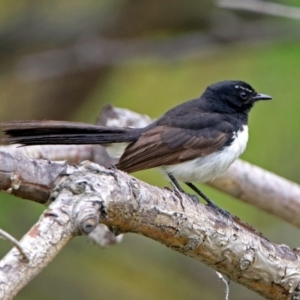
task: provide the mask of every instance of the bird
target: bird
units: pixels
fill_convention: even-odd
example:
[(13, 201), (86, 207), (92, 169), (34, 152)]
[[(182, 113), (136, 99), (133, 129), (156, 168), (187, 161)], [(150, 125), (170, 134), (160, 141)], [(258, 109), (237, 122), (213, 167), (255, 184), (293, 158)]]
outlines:
[(180, 192), (185, 193), (178, 181), (183, 182), (206, 201), (208, 205), (216, 209), (223, 214), (228, 214), (221, 209), (198, 188), (193, 184), (211, 181), (226, 171), (229, 167), (245, 150), (248, 140), (248, 115), (254, 104), (260, 100), (271, 100), (271, 96), (259, 93), (246, 82), (239, 80), (226, 80), (209, 85), (200, 97), (180, 104), (172, 108), (159, 118), (143, 128), (132, 128), (108, 127), (75, 122), (39, 120), (5, 122), (1, 124), (2, 129), (6, 135), (5, 141), (11, 144), (34, 145), (57, 144), (99, 144), (105, 146), (112, 152), (115, 144), (125, 145), (122, 153), (118, 153), (119, 160), (115, 167), (128, 173), (158, 167), (162, 168), (169, 178), (175, 189)]

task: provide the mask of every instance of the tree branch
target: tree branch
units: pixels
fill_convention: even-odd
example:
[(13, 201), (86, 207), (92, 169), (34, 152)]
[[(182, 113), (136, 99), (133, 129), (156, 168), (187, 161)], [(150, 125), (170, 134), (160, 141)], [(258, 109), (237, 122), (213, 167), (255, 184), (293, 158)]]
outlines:
[(59, 175), (65, 171), (66, 166), (64, 163), (41, 160), (37, 161), (24, 157), (25, 156), (14, 155), (7, 152), (0, 152), (0, 189), (6, 192), (21, 198), (27, 199), (44, 204), (46, 204), (51, 192), (54, 187)]
[[(50, 206), (43, 214), (40, 219), (22, 239), (19, 243), (29, 257), (29, 262), (25, 264), (21, 257), (19, 251), (14, 248), (0, 261), (0, 267), (0, 298), (4, 300), (12, 299), (23, 287), (43, 269), (76, 234), (76, 227), (71, 218), (72, 213), (71, 209), (79, 203), (71, 203), (75, 199), (71, 199), (69, 193), (67, 198), (63, 198), (67, 191), (64, 191)], [(29, 161), (27, 165), (43, 172), (47, 172), (47, 165), (42, 161), (37, 162)], [(39, 196), (45, 195), (45, 193), (39, 193)], [(12, 184), (11, 189), (16, 190)], [(22, 189), (22, 183), (18, 186)], [(32, 182), (33, 186), (36, 183)]]
[(279, 217), (293, 225), (300, 227), (300, 221), (298, 217), (300, 213), (300, 187), (299, 185), (268, 171), (241, 160), (237, 160), (223, 175), (208, 184), (215, 188), (232, 196)]
[[(300, 277), (300, 259), (297, 249), (293, 251), (285, 245), (277, 245), (270, 242), (250, 226), (241, 222), (238, 218), (227, 219), (209, 207), (200, 204), (196, 205), (184, 195), (175, 194), (170, 190), (153, 187), (115, 169), (107, 169), (85, 161), (79, 167), (72, 167), (62, 162), (31, 159), (15, 154), (0, 151), (0, 189), (20, 197), (50, 205), (39, 221), (19, 243), (31, 260), (27, 264), (22, 261), (20, 252), (14, 249), (0, 262), (0, 299), (9, 299), (43, 268), (47, 265), (71, 238), (80, 234), (89, 234), (96, 228), (99, 222), (105, 224), (115, 233), (134, 232), (158, 241), (183, 254), (202, 261), (233, 280), (248, 287), (269, 299), (285, 299), (298, 296)], [(224, 176), (210, 184), (215, 187), (279, 215), (299, 226), (296, 217), (300, 192), (299, 186), (268, 172), (239, 160)], [(141, 121), (135, 113), (119, 109), (109, 108), (101, 117), (99, 122), (103, 125), (116, 125), (120, 122), (121, 126), (138, 126), (136, 122)], [(52, 146), (52, 150), (57, 147), (60, 158), (67, 157), (71, 160), (78, 161), (78, 157), (93, 157), (95, 149), (91, 147), (79, 147), (70, 152), (68, 147)], [(35, 148), (14, 148), (10, 146), (2, 149), (10, 149), (15, 153), (43, 155), (43, 147)], [(285, 200), (292, 209), (283, 208)], [(281, 211), (287, 211), (285, 217)], [(84, 155), (77, 152), (84, 151)]]
[(238, 0), (217, 0), (217, 5), (222, 8), (250, 11), (256, 13), (270, 15), (280, 17), (284, 17), (294, 19), (300, 19), (300, 8), (281, 4), (272, 2), (257, 0), (250, 0), (252, 1), (246, 0), (242, 1)]
[[(99, 221), (108, 226), (116, 233), (127, 232), (134, 232), (158, 241), (178, 252), (204, 262), (231, 279), (259, 293), (269, 299), (285, 299), (297, 289), (300, 279), (300, 260), (297, 251), (293, 251), (286, 246), (273, 244), (263, 237), (251, 227), (243, 223), (237, 218), (229, 219), (225, 218), (209, 207), (200, 204), (196, 205), (185, 195), (178, 196), (168, 189), (161, 189), (151, 186), (115, 169), (110, 170), (88, 162), (83, 162), (80, 166), (74, 167), (58, 164), (61, 172), (56, 180), (56, 186), (50, 197), (51, 204), (39, 221), (20, 242), (25, 252), (29, 254), (30, 262), (26, 264), (20, 260), (20, 252), (14, 249), (0, 262), (0, 295), (11, 295), (15, 293), (43, 268), (48, 264), (58, 251), (74, 236), (80, 234), (88, 234), (96, 227)], [(57, 175), (57, 169), (49, 166), (43, 161), (28, 160), (26, 167), (33, 167), (40, 174), (45, 174), (47, 170)], [(39, 174), (31, 185), (36, 185), (38, 176), (43, 181)], [(17, 188), (11, 186), (12, 191)]]

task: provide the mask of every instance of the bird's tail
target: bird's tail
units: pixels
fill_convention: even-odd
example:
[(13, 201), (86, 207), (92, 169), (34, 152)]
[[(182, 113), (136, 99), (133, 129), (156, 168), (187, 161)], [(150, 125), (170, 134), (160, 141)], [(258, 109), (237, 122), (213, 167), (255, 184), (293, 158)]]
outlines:
[(10, 144), (35, 145), (58, 144), (103, 144), (103, 145), (112, 143), (133, 142), (139, 137), (141, 129), (127, 128), (117, 128), (100, 126), (74, 122), (58, 121), (15, 121), (11, 122), (6, 122), (1, 124), (2, 129), (6, 135), (3, 141)]

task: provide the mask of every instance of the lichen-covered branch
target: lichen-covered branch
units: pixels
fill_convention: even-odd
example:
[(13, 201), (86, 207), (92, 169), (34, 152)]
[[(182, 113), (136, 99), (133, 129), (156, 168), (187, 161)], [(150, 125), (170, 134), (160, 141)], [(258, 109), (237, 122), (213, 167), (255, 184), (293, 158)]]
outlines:
[[(99, 223), (107, 225), (114, 233), (133, 232), (144, 235), (186, 255), (202, 261), (233, 280), (244, 285), (268, 299), (297, 299), (300, 288), (300, 258), (297, 250), (292, 250), (284, 245), (277, 245), (270, 242), (250, 226), (243, 223), (237, 218), (227, 219), (209, 207), (200, 204), (196, 205), (185, 195), (174, 194), (171, 190), (152, 187), (116, 169), (108, 169), (85, 161), (79, 167), (72, 167), (63, 162), (54, 162), (29, 158), (21, 155), (36, 157), (65, 159), (77, 163), (84, 158), (100, 161), (105, 165), (110, 165), (111, 161), (100, 146), (63, 146), (16, 148), (12, 146), (2, 146), (0, 152), (0, 189), (17, 196), (35, 201), (49, 206), (39, 221), (20, 242), (20, 246), (29, 258), (29, 264), (24, 261), (20, 252), (14, 249), (0, 262), (0, 299), (10, 299), (54, 258), (67, 242), (79, 234), (90, 234), (95, 228), (99, 229)], [(297, 216), (300, 209), (300, 187), (276, 175), (244, 162), (238, 160), (223, 176), (210, 184), (216, 188), (275, 214), (300, 227)], [(102, 125), (138, 126), (139, 118), (147, 123), (143, 117), (121, 109), (107, 108), (101, 119)], [(103, 242), (108, 245), (119, 241), (111, 236)]]
[(25, 157), (26, 156), (15, 155), (5, 152), (0, 152), (0, 190), (4, 191), (21, 198), (30, 199), (30, 200), (45, 204), (49, 197), (51, 192), (55, 185), (56, 181), (61, 173), (63, 173), (66, 167), (65, 163), (57, 162), (52, 162), (45, 160), (36, 160)]
[[(73, 237), (82, 233), (88, 234), (98, 225), (100, 217), (99, 210), (100, 204), (90, 198), (85, 197), (81, 197), (80, 183), (74, 183), (74, 185), (66, 186), (62, 184), (58, 189), (54, 189), (52, 198), (50, 198), (51, 203), (49, 207), (43, 214), (40, 219), (22, 239), (19, 243), (29, 260), (25, 262), (22, 255), (15, 247), (0, 261), (0, 299), (7, 300), (11, 299), (52, 260)], [(69, 169), (71, 174), (77, 168), (65, 166), (64, 172), (60, 174), (60, 180), (67, 176)], [(36, 170), (42, 170), (46, 171), (48, 166), (41, 161), (34, 163), (37, 165)], [(19, 187), (23, 186), (20, 183)]]
[[(109, 226), (114, 233), (134, 232), (158, 241), (174, 250), (203, 262), (235, 281), (244, 285), (268, 299), (286, 299), (296, 295), (300, 279), (300, 258), (297, 251), (293, 251), (286, 246), (271, 243), (252, 228), (236, 218), (230, 219), (226, 218), (213, 209), (202, 204), (196, 204), (184, 195), (176, 195), (168, 189), (161, 189), (151, 186), (115, 169), (110, 170), (88, 162), (84, 162), (78, 167), (65, 166), (62, 172), (56, 180), (57, 184), (49, 199), (50, 206), (43, 215), (41, 219), (20, 242), (30, 259), (28, 264), (22, 262), (20, 253), (14, 249), (0, 262), (0, 296), (4, 289), (5, 295), (16, 293), (18, 289), (39, 272), (72, 237), (79, 234), (87, 234), (93, 230), (99, 222)], [(46, 165), (42, 163), (39, 167), (47, 169)], [(39, 165), (40, 160), (34, 163)]]

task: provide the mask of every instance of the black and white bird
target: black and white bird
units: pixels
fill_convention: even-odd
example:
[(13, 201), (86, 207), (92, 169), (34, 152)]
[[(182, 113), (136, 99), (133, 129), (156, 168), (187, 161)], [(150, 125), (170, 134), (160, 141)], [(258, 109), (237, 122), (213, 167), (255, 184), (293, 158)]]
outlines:
[(222, 81), (209, 86), (199, 98), (185, 102), (167, 111), (163, 116), (144, 128), (115, 128), (71, 122), (57, 121), (18, 121), (2, 123), (2, 128), (6, 135), (8, 143), (19, 143), (25, 145), (63, 144), (98, 144), (110, 146), (115, 143), (126, 143), (125, 151), (120, 157), (117, 168), (129, 173), (150, 168), (161, 167), (167, 174), (177, 189), (183, 191), (177, 181), (181, 181), (185, 183), (207, 201), (209, 205), (216, 207), (211, 200), (204, 195), (193, 183), (211, 181), (225, 171), (245, 150), (248, 139), (248, 115), (255, 102), (262, 100), (270, 100), (270, 96), (258, 93), (248, 84), (242, 81)]

